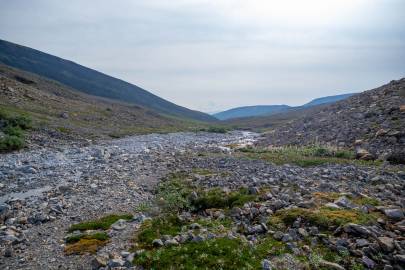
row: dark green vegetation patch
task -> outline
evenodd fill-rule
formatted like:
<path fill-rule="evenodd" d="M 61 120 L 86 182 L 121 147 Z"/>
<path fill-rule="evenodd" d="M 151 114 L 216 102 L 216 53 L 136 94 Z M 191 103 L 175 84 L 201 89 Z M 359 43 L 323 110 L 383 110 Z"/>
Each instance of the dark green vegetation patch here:
<path fill-rule="evenodd" d="M 25 145 L 25 131 L 31 128 L 31 119 L 26 115 L 15 113 L 7 110 L 3 108 L 0 108 L 0 147 L 0 152 L 4 152 L 16 150 L 23 148 Z M 5 133 L 3 136 L 1 133 Z"/>
<path fill-rule="evenodd" d="M 90 230 L 96 230 L 101 229 L 105 230 L 109 229 L 111 225 L 120 219 L 128 220 L 132 219 L 133 216 L 129 214 L 112 214 L 103 217 L 99 219 L 80 223 L 72 225 L 69 229 L 69 233 L 77 230 L 81 231 Z"/>

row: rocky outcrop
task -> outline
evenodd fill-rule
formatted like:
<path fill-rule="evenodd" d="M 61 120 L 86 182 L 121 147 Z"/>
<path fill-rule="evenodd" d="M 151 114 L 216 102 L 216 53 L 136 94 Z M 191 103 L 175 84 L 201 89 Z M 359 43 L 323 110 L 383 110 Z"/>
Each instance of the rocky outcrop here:
<path fill-rule="evenodd" d="M 282 127 L 267 133 L 265 137 L 260 144 L 265 145 L 299 145 L 322 144 L 340 147 L 352 148 L 356 145 L 358 156 L 364 159 L 379 158 L 387 160 L 393 163 L 405 164 L 405 78 L 400 80 L 392 81 L 384 86 L 355 95 L 350 98 L 322 108 L 310 115 L 298 119 Z"/>

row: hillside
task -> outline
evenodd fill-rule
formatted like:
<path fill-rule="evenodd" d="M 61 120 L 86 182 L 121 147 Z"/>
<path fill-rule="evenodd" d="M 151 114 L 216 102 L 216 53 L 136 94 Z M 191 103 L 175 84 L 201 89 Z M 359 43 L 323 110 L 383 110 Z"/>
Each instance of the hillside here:
<path fill-rule="evenodd" d="M 91 95 L 109 98 L 134 104 L 155 110 L 161 113 L 183 118 L 188 118 L 201 121 L 215 121 L 215 118 L 201 112 L 191 110 L 177 105 L 161 98 L 137 86 L 115 78 L 67 60 L 26 47 L 2 40 L 0 40 L 0 63 L 2 63 L 19 69 L 37 74 L 46 78 L 54 80 L 80 91 Z"/>
<path fill-rule="evenodd" d="M 220 120 L 225 120 L 235 118 L 249 117 L 253 116 L 264 115 L 269 115 L 281 112 L 288 110 L 291 106 L 283 105 L 258 105 L 256 106 L 249 106 L 239 107 L 228 110 L 214 114 L 215 117 Z"/>
<path fill-rule="evenodd" d="M 374 157 L 386 158 L 392 156 L 404 155 L 405 143 L 405 78 L 353 96 L 345 100 L 325 106 L 318 110 L 292 120 L 272 130 L 266 134 L 266 138 L 262 140 L 261 145 L 307 145 L 317 143 L 343 147 L 353 147 L 356 141 L 356 148 L 366 150 Z"/>
<path fill-rule="evenodd" d="M 315 99 L 303 105 L 299 106 L 277 105 L 265 105 L 249 106 L 239 107 L 213 114 L 217 119 L 222 120 L 229 120 L 238 118 L 253 117 L 269 116 L 271 115 L 285 113 L 293 111 L 298 111 L 310 107 L 328 104 L 336 102 L 348 98 L 354 94 L 341 94 L 343 95 L 328 96 Z M 243 119 L 238 119 L 243 121 Z"/>
<path fill-rule="evenodd" d="M 197 127 L 196 123 L 163 116 L 155 112 L 136 105 L 116 101 L 84 94 L 61 84 L 30 73 L 18 70 L 4 65 L 0 65 L 0 109 L 5 112 L 26 115 L 34 121 L 33 139 L 48 144 L 54 139 L 69 140 L 119 137 L 132 134 L 141 134 L 155 132 L 164 132 L 184 130 Z"/>
<path fill-rule="evenodd" d="M 349 93 L 347 94 L 343 94 L 339 95 L 329 96 L 313 99 L 313 100 L 301 106 L 306 107 L 315 106 L 319 105 L 332 103 L 349 98 L 351 96 L 355 94 Z"/>

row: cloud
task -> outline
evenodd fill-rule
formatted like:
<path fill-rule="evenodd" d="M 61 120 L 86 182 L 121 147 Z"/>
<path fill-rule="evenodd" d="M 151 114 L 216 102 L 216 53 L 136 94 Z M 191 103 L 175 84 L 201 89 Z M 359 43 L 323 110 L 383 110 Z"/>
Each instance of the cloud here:
<path fill-rule="evenodd" d="M 310 0 L 306 1 L 240 0 L 158 0 L 84 1 L 74 0 L 62 3 L 57 1 L 45 0 L 30 1 L 14 0 L 3 3 L 0 12 L 0 37 L 4 39 L 39 49 L 127 80 L 181 105 L 200 110 L 211 111 L 244 105 L 265 104 L 301 104 L 312 98 L 339 93 L 365 90 L 399 77 L 404 76 L 405 64 L 405 19 L 401 12 L 405 7 L 405 2 L 398 0 Z"/>

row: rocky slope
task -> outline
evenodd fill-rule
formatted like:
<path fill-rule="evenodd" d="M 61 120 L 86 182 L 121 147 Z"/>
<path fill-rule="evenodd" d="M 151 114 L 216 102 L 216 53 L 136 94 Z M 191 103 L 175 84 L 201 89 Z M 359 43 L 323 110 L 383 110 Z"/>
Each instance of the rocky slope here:
<path fill-rule="evenodd" d="M 227 134 L 179 133 L 164 135 L 146 135 L 104 142 L 87 147 L 65 146 L 55 149 L 40 149 L 0 156 L 0 225 L 0 268 L 6 269 L 179 269 L 190 263 L 213 269 L 386 269 L 402 269 L 405 261 L 404 226 L 404 206 L 405 174 L 402 168 L 378 167 L 374 165 L 342 164 L 325 164 L 318 166 L 302 167 L 285 164 L 281 165 L 243 157 L 244 152 L 231 150 L 251 144 L 258 136 L 254 134 L 236 132 Z M 82 233 L 91 234 L 94 230 L 80 230 L 78 225 L 68 232 L 73 224 L 102 217 L 108 213 L 131 213 L 134 217 L 120 220 L 96 232 L 107 235 L 108 241 L 78 240 Z M 83 245 L 90 241 L 101 244 L 89 252 L 89 247 Z M 150 224 L 159 225 L 162 219 L 164 226 L 154 231 Z M 234 195 L 233 204 L 226 205 L 226 199 Z M 195 257 L 193 251 L 201 249 L 202 253 Z M 176 215 L 175 225 L 168 218 Z"/>
<path fill-rule="evenodd" d="M 405 79 L 390 82 L 390 83 L 372 90 L 367 91 L 331 105 L 325 106 L 321 109 L 303 117 L 298 118 L 291 122 L 271 131 L 266 134 L 266 138 L 262 140 L 261 145 L 295 145 L 324 144 L 342 147 L 353 147 L 355 143 L 359 150 L 371 152 L 372 157 L 381 157 L 382 159 L 401 160 L 404 162 L 405 136 Z"/>

